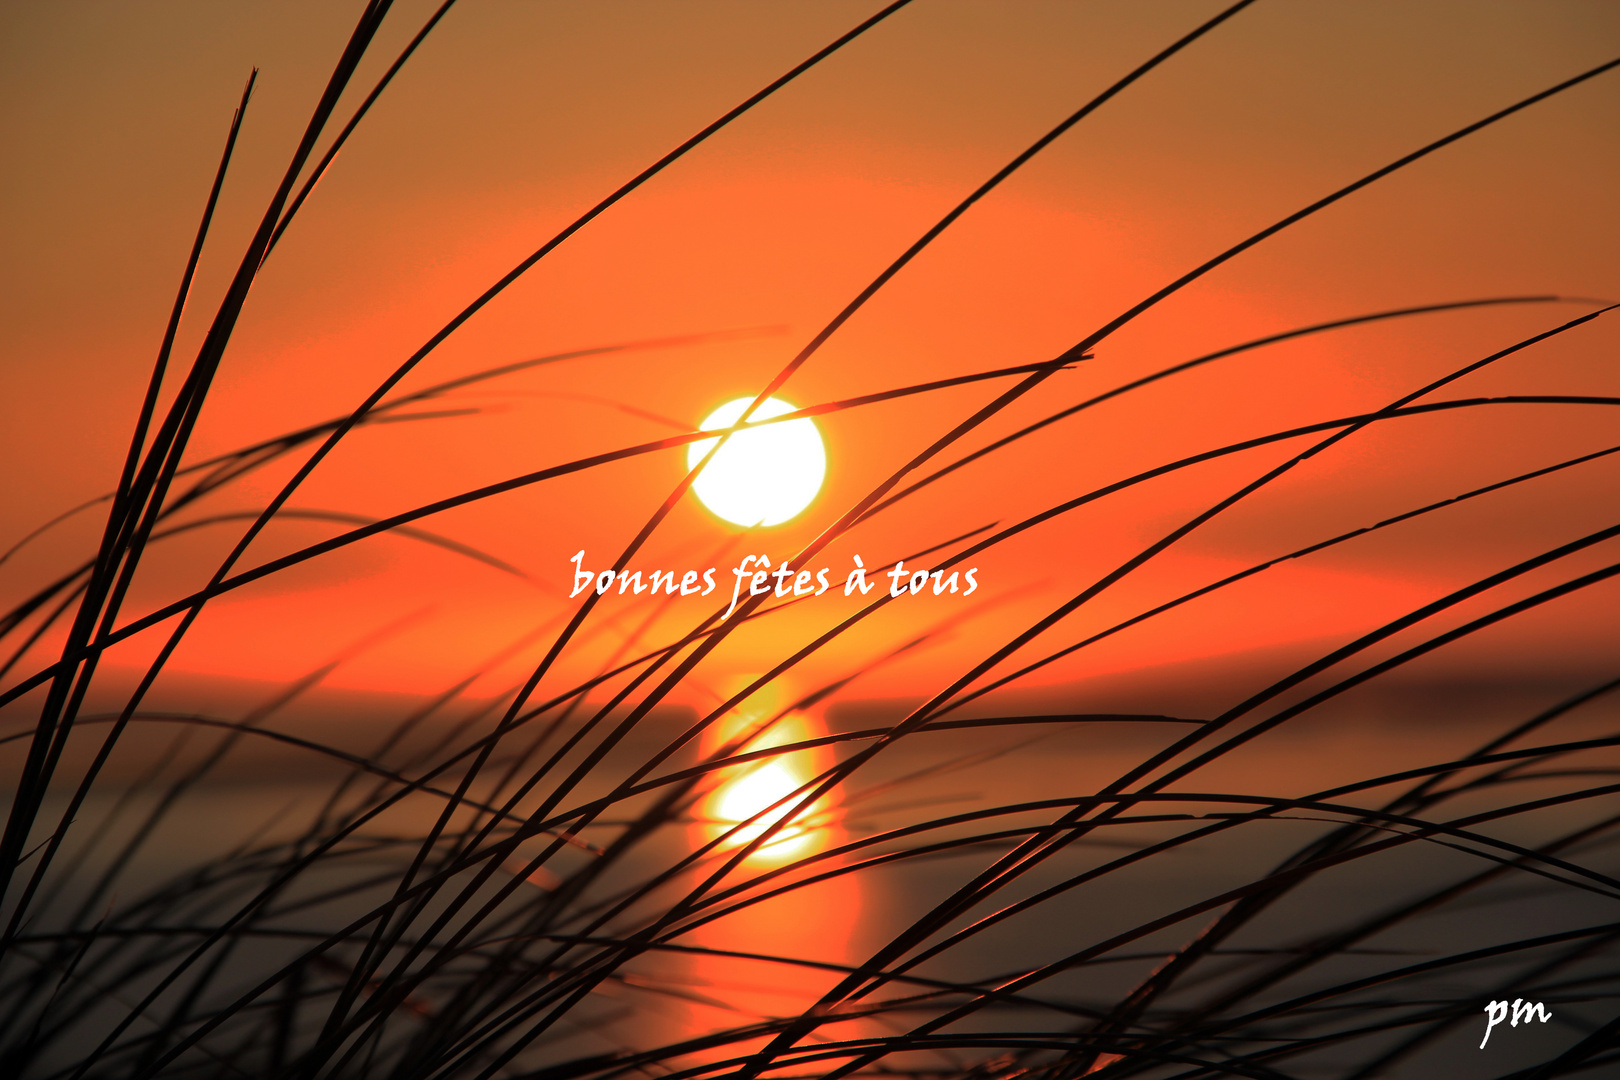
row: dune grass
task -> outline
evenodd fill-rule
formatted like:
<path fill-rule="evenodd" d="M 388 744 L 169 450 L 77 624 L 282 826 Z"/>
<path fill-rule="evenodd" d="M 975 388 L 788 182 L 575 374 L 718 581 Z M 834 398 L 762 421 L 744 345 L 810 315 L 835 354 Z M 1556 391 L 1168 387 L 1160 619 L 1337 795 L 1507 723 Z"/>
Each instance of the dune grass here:
<path fill-rule="evenodd" d="M 984 402 L 855 501 L 789 562 L 801 566 L 861 523 L 1032 434 L 1166 378 L 1304 335 L 1447 312 L 1579 302 L 1583 310 L 1369 411 L 1325 418 L 1183 457 L 1091 491 L 1053 490 L 1046 510 L 955 537 L 931 536 L 921 554 L 946 571 L 1057 517 L 1200 464 L 1267 446 L 1303 446 L 1059 603 L 889 723 L 775 743 L 765 737 L 789 716 L 842 694 L 844 681 L 823 686 L 719 740 L 722 721 L 892 602 L 886 591 L 792 651 L 674 737 L 648 735 L 649 719 L 718 648 L 798 603 L 749 595 L 730 616 L 713 604 L 672 640 L 645 631 L 596 677 L 560 691 L 547 680 L 601 612 L 588 590 L 564 622 L 513 646 L 529 673 L 490 707 L 448 721 L 476 674 L 399 720 L 371 752 L 359 753 L 273 728 L 331 669 L 317 669 L 240 718 L 172 714 L 146 702 L 166 663 L 213 598 L 382 533 L 400 534 L 516 575 L 524 571 L 430 528 L 445 511 L 711 436 L 694 431 L 556 464 L 377 520 L 287 505 L 338 444 L 369 424 L 433 422 L 468 410 L 430 407 L 451 391 L 568 359 L 690 344 L 704 334 L 629 342 L 515 361 L 405 394 L 395 390 L 445 339 L 549 253 L 721 129 L 910 2 L 880 9 L 630 179 L 492 283 L 341 418 L 197 462 L 188 445 L 252 287 L 350 133 L 454 3 L 438 8 L 317 155 L 391 5 L 366 5 L 189 367 L 174 371 L 172 349 L 253 91 L 251 77 L 231 125 L 123 467 L 108 496 L 67 512 L 107 514 L 98 546 L 1 617 L 0 703 L 31 722 L 0 736 L 21 753 L 0 850 L 0 1072 L 37 1077 L 839 1077 L 855 1073 L 993 1077 L 1397 1077 L 1499 997 L 1543 1000 L 1561 1021 L 1562 1048 L 1541 1062 L 1477 1075 L 1603 1075 L 1620 1061 L 1614 1005 L 1620 885 L 1613 872 L 1616 735 L 1566 725 L 1601 713 L 1620 680 L 1607 677 L 1480 735 L 1474 751 L 1301 796 L 1210 789 L 1202 779 L 1239 748 L 1457 641 L 1620 576 L 1611 524 L 1499 569 L 1315 657 L 1210 716 L 1085 711 L 1007 715 L 990 695 L 1049 664 L 1294 559 L 1604 460 L 1620 446 L 1569 456 L 1278 554 L 1059 647 L 1064 620 L 1231 507 L 1366 429 L 1435 413 L 1537 406 L 1602 425 L 1620 397 L 1560 393 L 1434 398 L 1466 374 L 1592 324 L 1610 308 L 1550 295 L 1477 298 L 1360 314 L 1265 335 L 1121 384 L 980 446 L 980 429 L 1154 306 L 1271 237 L 1427 156 L 1619 66 L 1620 59 L 1582 72 L 1415 149 L 1236 242 L 1046 359 L 814 405 L 761 423 L 838 413 L 963 385 L 983 390 Z M 119 888 L 229 755 L 269 742 L 324 761 L 340 776 L 319 797 L 244 828 L 235 847 L 148 891 Z M 705 930 L 779 910 L 828 888 L 936 863 L 953 867 L 951 885 L 914 902 L 892 936 L 854 964 L 709 944 Z M 1099 724 L 1169 733 L 1110 781 L 1046 799 L 1011 790 L 970 809 L 908 799 L 932 775 L 1012 752 L 1044 733 Z M 759 389 L 750 414 L 927 246 L 1044 148 L 1212 32 L 1241 32 L 1242 0 L 1186 32 L 1006 162 L 893 260 Z M 1208 894 L 1140 905 L 1141 922 L 1074 937 L 1071 902 L 1185 855 L 1252 837 L 1271 864 Z M 204 587 L 134 619 L 123 608 L 150 547 L 195 529 L 242 529 Z M 715 787 L 739 769 L 814 750 L 822 768 L 753 816 L 693 840 Z M 782 970 L 806 1000 L 780 1014 L 739 1005 L 689 972 L 714 961 Z M 155 633 L 165 644 L 117 713 L 86 710 L 102 655 L 119 642 Z M 1423 938 L 1436 917 L 1484 903 L 1563 911 L 1594 916 L 1573 927 L 1505 917 L 1470 946 Z M 301 516 L 343 526 L 334 536 L 257 565 L 242 563 L 269 522 Z M 1300 913 L 1297 897 L 1341 868 L 1367 882 L 1408 875 L 1413 887 Z M 106 763 L 133 729 L 165 726 L 178 736 L 106 800 Z M 293 474 L 258 513 L 221 512 L 209 498 L 276 462 Z M 871 768 L 929 742 L 963 748 L 909 777 L 865 787 Z M 974 947 L 1008 929 L 1044 949 L 1038 960 L 984 967 Z M 687 493 L 693 469 L 610 563 L 624 570 Z M 759 859 L 796 829 L 825 832 L 820 849 L 774 863 Z M 730 1009 L 735 1023 L 668 1023 L 670 1009 Z M 1505 827 L 1557 810 L 1556 836 Z M 871 652 L 876 667 L 916 644 L 898 639 Z M 45 542 L 63 514 L 8 549 Z"/>

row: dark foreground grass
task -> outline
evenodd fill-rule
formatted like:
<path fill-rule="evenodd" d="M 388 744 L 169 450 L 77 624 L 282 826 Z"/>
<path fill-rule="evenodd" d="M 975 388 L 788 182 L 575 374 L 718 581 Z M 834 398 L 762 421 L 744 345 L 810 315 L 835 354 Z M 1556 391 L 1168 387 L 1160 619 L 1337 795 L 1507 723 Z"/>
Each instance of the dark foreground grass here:
<path fill-rule="evenodd" d="M 1434 1075 L 1430 1049 L 1479 1030 L 1484 1002 L 1517 997 L 1547 1003 L 1559 1024 L 1535 1063 L 1468 1064 L 1469 1076 L 1605 1075 L 1620 1065 L 1616 991 L 1620 882 L 1612 875 L 1620 735 L 1596 723 L 1620 681 L 1610 676 L 1502 721 L 1470 750 L 1298 797 L 1204 785 L 1234 750 L 1484 630 L 1620 576 L 1613 523 L 1488 574 L 1283 674 L 1211 716 L 1141 712 L 963 715 L 963 708 L 1055 661 L 1287 561 L 1606 459 L 1620 444 L 1502 476 L 1489 484 L 1284 552 L 1055 649 L 1044 634 L 1208 521 L 1363 430 L 1437 412 L 1535 406 L 1604 426 L 1619 397 L 1551 393 L 1436 399 L 1449 383 L 1603 316 L 1593 303 L 1370 412 L 1335 417 L 1204 451 L 1090 491 L 1054 490 L 1047 510 L 926 546 L 945 571 L 1065 513 L 1218 458 L 1284 442 L 1302 448 L 1140 550 L 888 723 L 784 743 L 760 739 L 780 720 L 842 692 L 837 682 L 760 716 L 755 727 L 712 749 L 711 728 L 891 602 L 886 592 L 792 652 L 673 739 L 648 734 L 649 719 L 723 642 L 754 633 L 795 602 L 748 596 L 727 619 L 717 607 L 672 641 L 643 637 L 592 680 L 539 694 L 598 614 L 593 591 L 557 626 L 513 645 L 510 655 L 538 654 L 526 678 L 487 709 L 444 721 L 474 677 L 404 717 L 364 753 L 265 726 L 297 709 L 330 668 L 318 669 L 239 719 L 166 713 L 145 703 L 166 662 L 214 597 L 386 531 L 521 572 L 423 525 L 446 510 L 706 437 L 696 431 L 556 465 L 376 521 L 336 511 L 313 515 L 347 531 L 246 569 L 242 557 L 272 519 L 306 515 L 286 504 L 338 443 L 366 424 L 431 421 L 466 411 L 430 407 L 450 391 L 564 359 L 693 342 L 675 337 L 517 361 L 403 395 L 394 390 L 438 345 L 548 253 L 707 138 L 902 6 L 885 7 L 638 174 L 492 284 L 342 418 L 201 462 L 186 459 L 188 444 L 254 280 L 355 125 L 452 4 L 439 8 L 317 157 L 390 4 L 367 4 L 189 368 L 171 373 L 171 352 L 254 84 L 243 92 L 115 490 L 71 513 L 107 512 L 98 547 L 0 617 L 0 706 L 30 710 L 31 724 L 0 736 L 19 755 L 0 855 L 0 1073 L 44 1077 L 733 1077 L 870 1074 L 1215 1077 Z M 1447 311 L 1559 302 L 1553 295 L 1483 298 L 1356 315 L 1231 346 L 1093 396 L 982 446 L 977 431 L 1135 318 L 1253 246 L 1418 160 L 1620 65 L 1619 60 L 1582 72 L 1414 150 L 1236 243 L 1045 360 L 811 406 L 768 423 L 983 382 L 987 401 L 859 499 L 789 562 L 798 566 L 864 521 L 1032 433 L 1157 381 L 1299 336 Z M 191 812 L 227 755 L 270 741 L 327 763 L 320 795 L 254 821 L 228 848 L 153 886 L 138 872 L 166 824 Z M 1039 734 L 1099 725 L 1165 733 L 1106 780 L 1040 799 L 1018 792 L 946 813 L 928 796 L 930 778 L 1012 752 Z M 883 882 L 904 909 L 883 940 L 850 962 L 717 944 L 713 931 L 749 918 L 803 920 L 802 900 L 850 882 Z M 757 394 L 757 408 L 916 255 L 1040 150 L 1250 5 L 1243 0 L 1168 45 L 1001 167 L 875 277 Z M 205 587 L 133 619 L 122 608 L 149 548 L 187 531 L 248 525 Z M 693 841 L 706 798 L 737 767 L 814 748 L 822 771 L 746 822 Z M 161 635 L 157 657 L 118 712 L 86 711 L 102 654 L 135 635 Z M 1195 850 L 1262 852 L 1212 887 L 1149 893 L 1141 875 Z M 293 475 L 259 514 L 217 512 L 207 500 L 243 477 L 285 461 Z M 120 740 L 162 725 L 181 734 L 114 791 L 103 771 Z M 772 1009 L 711 971 L 764 971 L 801 993 L 791 1009 Z M 919 745 L 957 748 L 906 776 L 863 788 L 876 763 L 905 759 Z M 611 564 L 624 569 L 686 493 L 695 471 L 671 492 Z M 787 829 L 823 831 L 821 849 L 780 862 L 758 860 Z M 1129 914 L 1075 934 L 1074 913 L 1112 894 Z M 1322 880 L 1403 883 L 1323 900 Z M 1016 962 L 987 962 L 983 942 L 1019 940 Z M 921 889 L 916 868 L 950 865 L 949 885 Z M 873 650 L 872 667 L 916 645 L 896 640 Z M 52 633 L 65 640 L 54 660 L 38 659 Z"/>

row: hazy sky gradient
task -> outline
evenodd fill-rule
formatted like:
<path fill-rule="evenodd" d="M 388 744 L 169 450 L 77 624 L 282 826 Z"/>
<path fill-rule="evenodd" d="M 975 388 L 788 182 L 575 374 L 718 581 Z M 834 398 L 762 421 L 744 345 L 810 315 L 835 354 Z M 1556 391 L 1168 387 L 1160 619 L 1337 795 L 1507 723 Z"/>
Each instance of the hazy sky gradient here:
<path fill-rule="evenodd" d="M 449 402 L 488 414 L 362 431 L 293 499 L 294 506 L 380 515 L 581 455 L 675 433 L 615 403 L 692 424 L 726 398 L 754 392 L 854 293 L 967 191 L 1089 97 L 1220 7 L 1207 2 L 917 2 L 722 134 L 564 246 L 426 360 L 405 389 L 527 356 L 670 335 L 761 327 L 736 340 L 572 362 L 514 377 Z M 830 342 L 781 392 L 803 405 L 955 374 L 1047 359 L 1221 248 L 1391 159 L 1620 52 L 1620 8 L 1605 2 L 1326 3 L 1262 0 L 1065 136 L 961 221 Z M 341 414 L 478 292 L 590 204 L 682 139 L 871 12 L 875 3 L 467 2 L 452 11 L 361 127 L 265 267 L 192 447 L 198 458 Z M 356 4 L 11 3 L 0 12 L 0 267 L 0 549 L 63 509 L 110 489 L 237 96 L 253 65 L 260 78 L 175 358 L 186 365 L 359 8 Z M 1620 70 L 1446 150 L 1247 254 L 1106 341 L 1083 369 L 1057 376 L 962 445 L 966 449 L 1142 373 L 1255 336 L 1385 308 L 1521 293 L 1620 298 Z M 358 685 L 430 690 L 568 605 L 558 596 L 576 549 L 604 566 L 681 476 L 674 452 L 530 490 L 424 524 L 522 567 L 533 585 L 404 539 L 377 539 L 213 605 L 178 670 L 291 678 L 378 626 L 422 616 L 344 675 Z M 854 552 L 880 563 L 998 519 L 1005 523 L 1110 480 L 1222 442 L 1377 407 L 1428 379 L 1588 309 L 1560 304 L 1430 317 L 1327 336 L 1234 359 L 1066 422 L 889 511 L 817 559 L 841 580 Z M 1043 675 L 1050 682 L 1343 637 L 1479 575 L 1611 521 L 1620 468 L 1610 461 L 1295 565 Z M 1054 634 L 1052 647 L 1257 560 L 1468 488 L 1619 441 L 1608 410 L 1507 407 L 1402 423 L 1366 433 L 1213 524 Z M 988 609 L 912 659 L 873 675 L 868 693 L 904 693 L 984 652 L 1138 548 L 1295 449 L 1293 444 L 1206 468 L 1066 517 L 980 559 Z M 981 385 L 829 418 L 829 488 L 813 510 L 755 545 L 775 556 L 798 548 L 921 446 L 992 397 Z M 1616 324 L 1600 322 L 1441 394 L 1615 393 Z M 1457 664 L 1586 662 L 1616 596 L 1612 588 L 1458 654 Z M 199 583 L 241 527 L 232 525 L 169 544 L 145 574 L 132 613 Z M 0 568 L 0 597 L 10 598 L 91 551 L 99 522 L 91 513 Z M 682 506 L 634 566 L 701 568 L 729 535 L 698 507 Z M 432 9 L 399 3 L 338 124 Z M 332 533 L 331 525 L 292 522 L 271 531 L 249 562 Z M 923 629 L 957 611 L 920 602 L 871 632 L 878 640 Z M 222 498 L 222 509 L 257 508 L 285 475 L 274 470 Z M 829 677 L 864 648 L 858 636 L 825 660 Z M 844 604 L 783 620 L 800 636 Z M 743 671 L 760 661 L 743 650 L 720 666 Z M 606 613 L 640 622 L 628 599 Z"/>

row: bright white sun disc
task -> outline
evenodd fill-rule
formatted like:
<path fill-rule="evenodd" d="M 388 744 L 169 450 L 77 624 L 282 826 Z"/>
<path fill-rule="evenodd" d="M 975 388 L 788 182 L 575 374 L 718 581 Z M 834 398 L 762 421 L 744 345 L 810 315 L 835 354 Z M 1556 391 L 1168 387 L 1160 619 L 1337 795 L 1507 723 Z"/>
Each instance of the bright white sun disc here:
<path fill-rule="evenodd" d="M 803 511 L 819 491 L 825 475 L 826 460 L 823 442 L 813 421 L 806 417 L 735 432 L 698 476 L 692 487 L 700 500 L 713 513 L 734 524 L 748 526 L 781 524 Z M 739 398 L 717 408 L 700 424 L 700 431 L 734 426 L 753 398 Z M 796 406 L 771 396 L 750 416 L 750 423 L 796 411 Z M 707 439 L 690 444 L 687 455 L 687 468 L 695 468 L 719 439 Z"/>

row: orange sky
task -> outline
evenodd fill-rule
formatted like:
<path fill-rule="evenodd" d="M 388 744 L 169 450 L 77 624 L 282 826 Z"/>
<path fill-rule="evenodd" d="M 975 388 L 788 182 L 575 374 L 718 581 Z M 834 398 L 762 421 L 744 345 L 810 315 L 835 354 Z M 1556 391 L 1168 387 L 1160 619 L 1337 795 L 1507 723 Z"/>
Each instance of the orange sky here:
<path fill-rule="evenodd" d="M 573 361 L 516 375 L 448 400 L 482 414 L 360 431 L 322 468 L 291 505 L 378 516 L 590 453 L 677 433 L 613 403 L 693 424 L 723 400 L 756 391 L 866 282 L 975 185 L 1081 103 L 1220 7 L 1212 3 L 961 3 L 919 0 L 705 145 L 571 240 L 427 358 L 403 390 L 534 355 L 677 335 L 760 327 L 747 337 Z M 959 222 L 830 341 L 779 393 L 799 406 L 1049 357 L 1230 243 L 1426 142 L 1620 53 L 1620 8 L 1595 2 L 1309 4 L 1262 0 L 1071 131 Z M 874 10 L 867 4 L 469 3 L 452 11 L 368 117 L 264 268 L 191 449 L 196 459 L 344 413 L 470 299 L 619 182 Z M 187 364 L 359 6 L 17 3 L 0 10 L 0 247 L 0 549 L 54 513 L 110 489 L 241 83 L 255 64 L 261 76 L 175 356 Z M 1133 377 L 1252 337 L 1385 308 L 1524 293 L 1620 298 L 1620 70 L 1450 147 L 1252 251 L 1107 339 L 1083 367 L 1054 377 L 961 444 L 963 451 Z M 673 450 L 533 488 L 421 524 L 521 567 L 529 582 L 405 539 L 377 538 L 215 603 L 174 662 L 177 671 L 277 679 L 297 676 L 380 627 L 414 619 L 332 677 L 339 685 L 427 692 L 448 684 L 534 627 L 565 616 L 570 554 L 605 566 L 680 478 L 683 454 Z M 1240 438 L 1376 408 L 1427 380 L 1590 308 L 1563 303 L 1439 315 L 1335 333 L 1240 356 L 1081 415 L 982 462 L 866 524 L 815 559 L 841 581 L 854 552 L 876 565 L 996 520 L 1004 524 L 1132 472 Z M 1612 458 L 1295 564 L 1111 641 L 1037 677 L 1046 684 L 1278 648 L 1319 649 L 1516 560 L 1612 522 L 1620 463 Z M 1345 529 L 1617 441 L 1613 414 L 1602 407 L 1507 406 L 1396 422 L 1357 436 L 1202 530 L 1042 639 L 1053 649 L 1191 587 Z M 1299 447 L 1293 443 L 1212 464 L 1075 512 L 981 556 L 977 596 L 899 604 L 809 666 L 802 683 L 846 676 L 888 645 L 971 611 L 931 646 L 867 674 L 850 695 L 916 695 L 947 679 L 1139 548 Z M 829 484 L 810 511 L 744 549 L 791 554 L 904 460 L 992 398 L 998 381 L 828 417 Z M 1457 650 L 1445 664 L 1490 671 L 1597 663 L 1614 633 L 1614 583 Z M 1616 395 L 1617 314 L 1467 379 L 1441 397 L 1536 393 Z M 711 687 L 759 667 L 854 608 L 831 593 L 728 645 L 703 672 Z M 203 531 L 157 550 L 127 610 L 146 611 L 200 584 L 241 525 Z M 730 534 L 697 505 L 682 505 L 631 567 L 701 569 Z M 95 515 L 56 530 L 0 569 L 0 598 L 11 599 L 94 550 Z M 608 597 L 570 673 L 589 674 L 648 613 L 647 601 Z M 401 1 L 355 84 L 367 89 L 432 8 Z M 286 476 L 274 469 L 218 497 L 217 511 L 258 508 Z M 333 533 L 330 524 L 276 526 L 250 563 Z M 1612 544 L 1507 593 L 1513 598 L 1614 558 Z M 715 598 L 674 602 L 653 639 L 706 615 Z M 121 649 L 114 667 L 148 654 L 156 640 Z"/>

